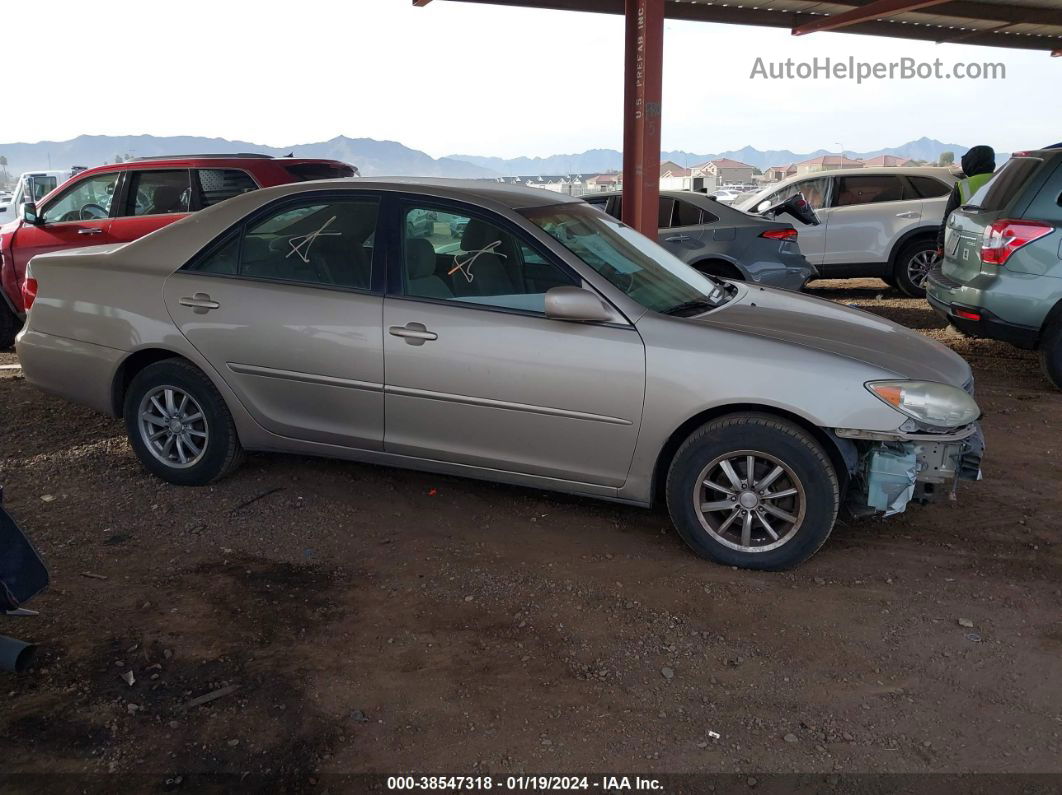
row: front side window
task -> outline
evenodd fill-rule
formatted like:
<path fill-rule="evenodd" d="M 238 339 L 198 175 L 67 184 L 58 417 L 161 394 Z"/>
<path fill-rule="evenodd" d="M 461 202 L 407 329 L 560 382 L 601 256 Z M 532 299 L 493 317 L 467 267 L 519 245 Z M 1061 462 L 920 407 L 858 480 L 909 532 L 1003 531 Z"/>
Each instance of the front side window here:
<path fill-rule="evenodd" d="M 242 193 L 255 190 L 259 187 L 248 174 L 240 170 L 232 169 L 199 169 L 195 171 L 198 184 L 200 207 L 208 207 Z"/>
<path fill-rule="evenodd" d="M 801 192 L 805 199 L 812 208 L 816 210 L 822 209 L 825 205 L 828 194 L 829 182 L 827 176 L 796 182 L 775 192 L 767 199 L 772 207 Z"/>
<path fill-rule="evenodd" d="M 481 218 L 427 208 L 413 207 L 404 212 L 402 250 L 404 294 L 411 297 L 450 300 L 501 308 L 544 313 L 546 291 L 557 286 L 573 285 L 575 280 L 540 254 L 526 242 L 499 226 Z M 584 205 L 587 212 L 597 216 L 601 213 Z"/>
<path fill-rule="evenodd" d="M 902 200 L 903 186 L 899 178 L 887 175 L 871 175 L 869 176 L 847 176 L 838 178 L 836 207 L 842 207 Z"/>
<path fill-rule="evenodd" d="M 41 212 L 41 217 L 44 223 L 99 220 L 109 216 L 112 199 L 119 174 L 114 172 L 87 177 L 71 187 Z"/>
<path fill-rule="evenodd" d="M 125 207 L 119 215 L 130 216 L 157 215 L 190 212 L 191 193 L 188 169 L 160 171 L 130 171 L 129 176 L 130 184 Z"/>
<path fill-rule="evenodd" d="M 318 201 L 286 207 L 235 233 L 207 256 L 190 266 L 189 270 L 251 278 L 358 289 L 371 289 L 372 244 L 378 215 L 378 201 L 369 199 Z"/>
<path fill-rule="evenodd" d="M 625 225 L 582 205 L 575 203 L 523 210 L 522 214 L 562 244 L 579 259 L 635 301 L 650 310 L 675 315 L 691 315 L 705 312 L 725 302 L 724 291 L 720 284 L 694 270 L 657 244 Z"/>

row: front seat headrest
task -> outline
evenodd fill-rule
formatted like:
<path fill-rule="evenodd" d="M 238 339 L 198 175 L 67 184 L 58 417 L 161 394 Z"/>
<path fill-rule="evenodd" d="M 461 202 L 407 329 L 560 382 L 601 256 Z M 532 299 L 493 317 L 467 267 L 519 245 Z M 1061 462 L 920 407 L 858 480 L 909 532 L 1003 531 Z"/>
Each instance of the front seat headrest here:
<path fill-rule="evenodd" d="M 500 241 L 504 242 L 505 235 L 493 225 L 478 219 L 470 219 L 462 235 L 461 247 L 465 252 L 482 250 L 494 243 Z"/>

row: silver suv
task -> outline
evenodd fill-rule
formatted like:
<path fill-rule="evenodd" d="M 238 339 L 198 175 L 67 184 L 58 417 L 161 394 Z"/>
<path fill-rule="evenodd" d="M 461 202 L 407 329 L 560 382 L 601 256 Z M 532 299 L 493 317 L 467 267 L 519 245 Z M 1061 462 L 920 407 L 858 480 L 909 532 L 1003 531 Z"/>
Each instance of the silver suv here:
<path fill-rule="evenodd" d="M 924 280 L 937 261 L 937 238 L 950 192 L 957 178 L 951 169 L 895 167 L 845 169 L 799 175 L 787 179 L 735 204 L 739 210 L 758 211 L 800 192 L 813 208 L 821 224 L 808 227 L 797 222 L 801 251 L 823 278 L 878 277 L 912 297 L 925 296 Z"/>

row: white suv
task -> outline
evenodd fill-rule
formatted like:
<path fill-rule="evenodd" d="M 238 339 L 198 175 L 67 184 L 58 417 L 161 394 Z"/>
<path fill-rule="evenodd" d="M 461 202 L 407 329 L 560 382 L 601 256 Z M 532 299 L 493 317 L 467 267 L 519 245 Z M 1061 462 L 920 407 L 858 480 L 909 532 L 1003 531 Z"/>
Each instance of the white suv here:
<path fill-rule="evenodd" d="M 878 277 L 909 295 L 918 297 L 925 296 L 923 283 L 929 271 L 937 261 L 937 237 L 949 195 L 958 177 L 951 169 L 926 167 L 845 169 L 794 176 L 734 203 L 735 208 L 755 213 L 799 192 L 809 201 L 821 222 L 819 226 L 805 226 L 793 221 L 798 230 L 801 250 L 810 263 L 816 266 L 823 278 Z"/>

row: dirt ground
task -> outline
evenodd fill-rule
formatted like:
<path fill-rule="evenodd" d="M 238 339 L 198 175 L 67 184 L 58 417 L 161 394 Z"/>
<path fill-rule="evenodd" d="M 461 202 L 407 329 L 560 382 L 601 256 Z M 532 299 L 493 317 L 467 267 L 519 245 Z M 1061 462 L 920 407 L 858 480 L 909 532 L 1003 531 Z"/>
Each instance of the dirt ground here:
<path fill-rule="evenodd" d="M 1062 395 L 1047 387 L 1034 355 L 947 331 L 922 301 L 904 299 L 875 280 L 817 283 L 812 292 L 881 314 L 949 344 L 973 363 L 988 445 L 982 482 L 961 484 L 958 503 L 912 508 L 894 519 L 842 523 L 818 556 L 790 574 L 752 573 L 709 564 L 688 553 L 664 514 L 524 489 L 327 460 L 254 454 L 235 475 L 209 489 L 174 488 L 147 475 L 133 458 L 120 423 L 36 392 L 12 371 L 0 371 L 0 473 L 8 509 L 33 538 L 50 566 L 53 587 L 32 604 L 40 618 L 0 620 L 0 631 L 41 643 L 39 666 L 23 676 L 0 674 L 0 773 L 120 773 L 166 789 L 213 775 L 264 776 L 289 788 L 314 787 L 333 773 L 673 773 L 1062 772 Z M 188 706 L 198 697 L 231 687 L 210 703 Z"/>

